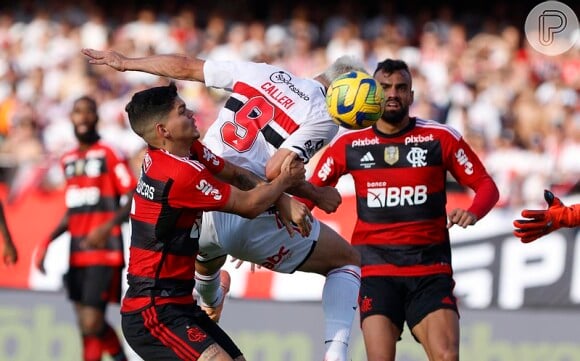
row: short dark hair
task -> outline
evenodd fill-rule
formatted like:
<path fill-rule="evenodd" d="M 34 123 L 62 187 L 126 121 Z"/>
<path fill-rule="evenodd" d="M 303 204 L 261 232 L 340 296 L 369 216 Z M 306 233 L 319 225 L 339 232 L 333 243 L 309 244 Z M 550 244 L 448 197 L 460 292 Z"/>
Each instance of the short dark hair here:
<path fill-rule="evenodd" d="M 177 96 L 178 98 L 177 89 L 175 83 L 171 82 L 169 85 L 150 88 L 134 94 L 130 102 L 126 105 L 125 110 L 128 115 L 130 125 L 134 132 L 140 136 L 144 136 L 152 121 L 161 121 L 170 113 L 174 106 Z"/>
<path fill-rule="evenodd" d="M 408 66 L 403 60 L 391 59 L 388 58 L 383 61 L 378 63 L 377 67 L 373 74 L 375 74 L 379 71 L 381 70 L 386 73 L 388 74 L 392 74 L 393 72 L 398 71 L 404 70 L 405 71 L 410 75 L 410 71 Z"/>
<path fill-rule="evenodd" d="M 75 105 L 76 106 L 77 103 L 85 101 L 90 104 L 91 110 L 93 110 L 96 115 L 98 112 L 98 106 L 96 101 L 94 98 L 87 95 L 85 95 L 76 99 L 73 103 L 73 109 Z"/>

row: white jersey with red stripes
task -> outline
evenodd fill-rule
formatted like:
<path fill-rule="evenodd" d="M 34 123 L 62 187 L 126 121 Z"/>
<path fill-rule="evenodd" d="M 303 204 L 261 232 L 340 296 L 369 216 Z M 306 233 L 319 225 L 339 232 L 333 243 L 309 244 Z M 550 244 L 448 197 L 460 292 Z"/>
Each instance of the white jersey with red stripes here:
<path fill-rule="evenodd" d="M 299 78 L 288 72 L 277 67 L 262 63 L 206 61 L 204 67 L 205 85 L 212 87 L 226 89 L 232 92 L 218 116 L 205 135 L 204 143 L 217 155 L 260 176 L 265 177 L 265 165 L 277 149 L 284 148 L 295 152 L 306 162 L 321 148 L 330 142 L 339 129 L 332 121 L 325 105 L 325 88 L 316 80 Z M 246 260 L 278 272 L 293 273 L 311 253 L 320 232 L 320 222 L 314 218 L 310 235 L 304 238 L 298 234 L 290 237 L 274 212 L 266 212 L 251 220 L 234 214 L 214 211 L 204 212 L 199 242 L 200 248 L 197 258 L 201 261 L 208 261 L 227 254 L 239 259 Z"/>
<path fill-rule="evenodd" d="M 300 78 L 278 67 L 264 63 L 217 61 L 206 60 L 204 67 L 204 73 L 206 86 L 228 90 L 232 92 L 214 123 L 209 127 L 203 142 L 215 153 L 233 163 L 250 170 L 260 176 L 264 176 L 266 163 L 276 149 L 283 148 L 295 151 L 306 163 L 321 148 L 330 142 L 338 130 L 338 126 L 332 122 L 325 103 L 325 89 L 322 84 L 312 79 Z"/>

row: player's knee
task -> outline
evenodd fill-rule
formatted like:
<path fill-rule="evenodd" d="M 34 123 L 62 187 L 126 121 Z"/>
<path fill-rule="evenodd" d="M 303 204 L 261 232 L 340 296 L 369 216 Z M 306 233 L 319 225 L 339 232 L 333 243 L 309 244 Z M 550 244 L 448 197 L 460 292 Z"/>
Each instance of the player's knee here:
<path fill-rule="evenodd" d="M 214 274 L 219 271 L 222 266 L 224 265 L 228 255 L 225 255 L 208 261 L 204 261 L 196 260 L 195 265 L 195 269 L 197 273 L 204 275 L 210 275 Z"/>
<path fill-rule="evenodd" d="M 328 259 L 334 263 L 332 267 L 339 267 L 347 265 L 361 266 L 361 257 L 359 251 L 340 235 L 327 226 L 321 223 L 321 231 L 318 242 L 326 249 L 330 252 Z"/>
<path fill-rule="evenodd" d="M 87 335 L 96 336 L 101 334 L 104 328 L 104 321 L 96 317 L 86 317 L 79 320 L 79 324 L 81 331 L 82 335 Z"/>
<path fill-rule="evenodd" d="M 361 256 L 359 252 L 356 248 L 349 244 L 345 241 L 340 242 L 340 247 L 337 247 L 336 250 L 335 259 L 337 262 L 336 266 L 342 266 L 351 265 L 360 267 L 361 263 Z"/>
<path fill-rule="evenodd" d="M 453 347 L 450 347 L 446 348 L 442 348 L 434 351 L 434 360 L 441 361 L 458 361 L 459 359 L 459 355 L 458 350 L 457 350 Z"/>

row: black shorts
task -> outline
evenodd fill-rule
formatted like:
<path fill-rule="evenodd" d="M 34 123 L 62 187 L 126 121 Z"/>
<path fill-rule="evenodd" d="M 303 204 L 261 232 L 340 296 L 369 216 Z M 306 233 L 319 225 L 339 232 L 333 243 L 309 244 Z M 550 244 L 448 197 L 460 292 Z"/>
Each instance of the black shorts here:
<path fill-rule="evenodd" d="M 459 315 L 456 298 L 453 293 L 455 282 L 451 276 L 443 274 L 415 277 L 362 277 L 359 301 L 360 318 L 361 322 L 367 317 L 373 315 L 383 315 L 387 317 L 402 331 L 405 320 L 410 330 L 414 328 L 425 316 L 434 311 L 441 309 L 452 309 Z"/>
<path fill-rule="evenodd" d="M 64 278 L 64 283 L 67 290 L 69 299 L 74 302 L 87 306 L 91 306 L 103 310 L 105 310 L 108 303 L 119 303 L 121 298 L 121 287 L 122 267 L 98 266 L 90 266 L 88 267 L 70 267 Z"/>
<path fill-rule="evenodd" d="M 197 360 L 204 351 L 213 343 L 217 343 L 234 359 L 242 354 L 231 338 L 196 305 L 183 305 L 167 304 L 162 306 L 149 307 L 138 313 L 122 314 L 122 328 L 124 337 L 136 353 L 145 360 L 163 361 L 168 360 Z"/>

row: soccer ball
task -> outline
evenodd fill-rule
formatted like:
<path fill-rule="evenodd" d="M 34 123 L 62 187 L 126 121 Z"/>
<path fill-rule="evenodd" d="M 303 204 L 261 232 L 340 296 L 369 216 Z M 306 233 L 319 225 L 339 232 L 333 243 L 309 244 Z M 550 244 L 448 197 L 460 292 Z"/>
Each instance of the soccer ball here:
<path fill-rule="evenodd" d="M 381 116 L 383 112 L 385 100 L 382 88 L 378 82 L 370 75 L 359 71 L 352 71 L 341 75 L 332 81 L 327 91 L 326 98 L 326 103 L 328 111 L 336 123 L 348 129 L 360 129 L 368 127 L 374 124 Z"/>

